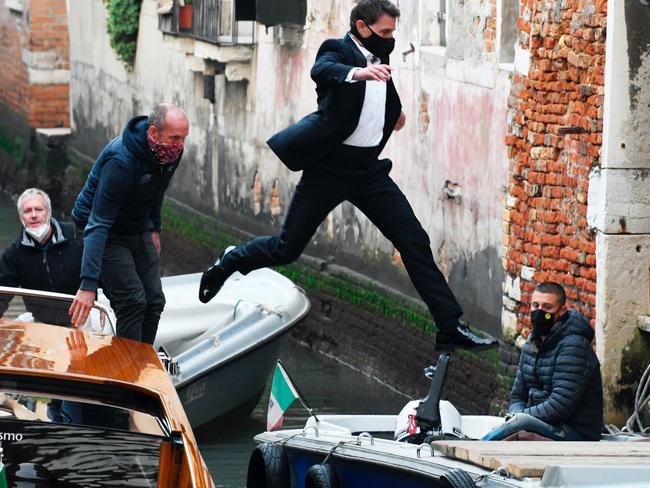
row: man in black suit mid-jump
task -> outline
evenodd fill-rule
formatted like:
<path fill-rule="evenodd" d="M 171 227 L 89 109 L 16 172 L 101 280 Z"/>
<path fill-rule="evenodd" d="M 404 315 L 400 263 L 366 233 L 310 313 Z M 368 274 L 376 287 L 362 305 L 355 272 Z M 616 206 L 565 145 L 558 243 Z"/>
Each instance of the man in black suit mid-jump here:
<path fill-rule="evenodd" d="M 244 274 L 259 268 L 287 264 L 297 259 L 327 214 L 343 201 L 349 201 L 365 214 L 393 244 L 400 254 L 414 286 L 430 310 L 439 330 L 436 341 L 438 346 L 461 347 L 476 350 L 497 346 L 496 340 L 478 337 L 461 319 L 462 310 L 442 274 L 434 263 L 429 239 L 404 195 L 389 175 L 392 165 L 389 159 L 377 159 L 392 133 L 403 128 L 406 119 L 392 77 L 388 58 L 396 43 L 393 36 L 400 11 L 390 0 L 360 0 L 351 12 L 350 31 L 344 38 L 326 40 L 320 48 L 310 74 L 316 85 L 318 110 L 271 137 L 267 144 L 292 171 L 303 170 L 302 178 L 297 185 L 279 235 L 258 237 L 246 243 L 224 251 L 216 263 L 203 274 L 199 291 L 199 299 L 205 303 L 214 297 L 231 274 L 238 271 Z"/>

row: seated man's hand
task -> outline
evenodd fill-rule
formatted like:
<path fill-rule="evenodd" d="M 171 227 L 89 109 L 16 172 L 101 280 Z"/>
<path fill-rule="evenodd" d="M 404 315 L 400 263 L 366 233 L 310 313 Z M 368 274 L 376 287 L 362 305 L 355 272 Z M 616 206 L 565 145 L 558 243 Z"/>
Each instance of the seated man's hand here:
<path fill-rule="evenodd" d="M 71 322 L 72 326 L 77 328 L 83 326 L 88 318 L 90 312 L 94 303 L 96 293 L 93 291 L 79 289 L 68 312 L 71 317 Z"/>

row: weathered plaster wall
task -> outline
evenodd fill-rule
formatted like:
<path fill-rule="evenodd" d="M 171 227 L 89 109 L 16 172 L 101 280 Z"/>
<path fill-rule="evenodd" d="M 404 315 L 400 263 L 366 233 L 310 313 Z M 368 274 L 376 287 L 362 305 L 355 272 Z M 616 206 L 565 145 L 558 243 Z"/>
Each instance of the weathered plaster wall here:
<path fill-rule="evenodd" d="M 186 111 L 191 124 L 183 164 L 178 171 L 171 189 L 173 195 L 203 210 L 213 209 L 211 170 L 213 151 L 216 141 L 213 106 L 203 96 L 202 74 L 187 68 L 188 56 L 180 45 L 166 46 L 158 28 L 157 1 L 143 0 L 135 65 L 130 71 L 117 59 L 106 34 L 106 10 L 102 0 L 70 0 L 71 50 L 72 78 L 71 89 L 74 120 L 74 134 L 72 144 L 81 153 L 94 158 L 108 141 L 120 134 L 129 117 L 148 113 L 155 104 L 162 101 L 170 101 L 179 105 Z"/>
<path fill-rule="evenodd" d="M 641 332 L 637 326 L 650 324 L 650 235 L 650 115 L 650 8 L 639 2 L 616 1 L 609 1 L 608 10 L 603 147 L 601 165 L 592 172 L 589 185 L 589 224 L 596 230 L 596 253 L 598 280 L 596 303 L 597 352 L 600 357 L 605 386 L 606 417 L 618 425 L 623 424 L 634 401 L 634 393 L 642 372 L 650 362 L 650 339 L 647 332 Z"/>
<path fill-rule="evenodd" d="M 218 47 L 189 39 L 175 39 L 159 33 L 154 0 L 143 0 L 135 69 L 128 73 L 117 61 L 104 37 L 104 10 L 100 0 L 70 0 L 72 33 L 73 93 L 77 147 L 87 154 L 96 153 L 107 139 L 117 134 L 127 117 L 165 98 L 186 108 L 191 124 L 188 148 L 181 170 L 171 186 L 171 195 L 207 212 L 218 211 L 223 219 L 255 233 L 277 231 L 299 175 L 288 172 L 264 144 L 270 135 L 315 109 L 315 91 L 308 73 L 320 43 L 326 38 L 343 35 L 347 29 L 352 0 L 314 0 L 309 2 L 305 32 L 259 26 L 255 49 Z M 395 135 L 383 154 L 395 162 L 392 175 L 413 204 L 414 210 L 431 236 L 433 252 L 466 307 L 470 319 L 498 334 L 503 270 L 500 266 L 501 211 L 507 164 L 503 142 L 506 132 L 506 103 L 509 91 L 509 72 L 497 69 L 494 41 L 496 3 L 473 0 L 464 9 L 447 12 L 447 49 L 435 44 L 427 25 L 422 25 L 423 13 L 435 19 L 432 2 L 404 2 L 392 63 L 396 69 L 394 75 L 407 117 L 407 128 Z M 321 256 L 334 255 L 336 261 L 414 295 L 395 251 L 364 216 L 346 203 L 335 210 L 318 231 L 308 252 Z M 202 98 L 203 77 L 215 73 L 216 97 L 214 105 Z M 442 190 L 447 180 L 460 188 L 460 196 L 449 199 Z M 401 53 L 408 50 L 411 42 L 417 50 L 402 59 Z M 476 14 L 482 19 L 479 23 L 464 18 Z"/>

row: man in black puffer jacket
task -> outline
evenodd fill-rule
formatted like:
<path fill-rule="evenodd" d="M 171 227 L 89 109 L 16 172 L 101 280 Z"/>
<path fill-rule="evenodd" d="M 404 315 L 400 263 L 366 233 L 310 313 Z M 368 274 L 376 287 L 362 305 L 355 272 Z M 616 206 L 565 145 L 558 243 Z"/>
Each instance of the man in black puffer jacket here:
<path fill-rule="evenodd" d="M 508 418 L 505 424 L 488 434 L 483 440 L 497 440 L 505 438 L 519 431 L 531 432 L 554 440 L 595 441 L 600 439 L 603 422 L 603 403 L 602 382 L 599 362 L 592 348 L 594 333 L 586 318 L 579 312 L 567 309 L 565 292 L 562 286 L 553 282 L 544 282 L 537 286 L 531 298 L 531 313 L 532 333 L 522 349 L 518 370 L 512 391 Z"/>
<path fill-rule="evenodd" d="M 23 227 L 20 237 L 11 243 L 3 253 L 0 259 L 0 285 L 26 288 L 72 294 L 76 293 L 80 283 L 79 277 L 82 251 L 81 247 L 75 239 L 72 225 L 57 222 L 52 216 L 50 197 L 41 189 L 31 188 L 24 191 L 19 198 L 17 204 L 19 215 Z M 62 302 L 24 297 L 25 307 L 38 322 L 66 326 L 70 324 L 67 302 Z M 8 307 L 11 296 L 0 294 L 0 317 L 4 314 Z"/>

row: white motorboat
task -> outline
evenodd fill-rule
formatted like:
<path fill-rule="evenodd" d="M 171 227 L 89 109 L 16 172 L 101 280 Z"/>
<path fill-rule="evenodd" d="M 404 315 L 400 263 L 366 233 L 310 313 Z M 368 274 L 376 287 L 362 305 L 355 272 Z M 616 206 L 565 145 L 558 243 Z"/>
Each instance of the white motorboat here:
<path fill-rule="evenodd" d="M 236 273 L 230 277 L 216 297 L 205 305 L 197 299 L 201 274 L 189 274 L 162 278 L 166 305 L 160 321 L 155 343 L 157 350 L 163 349 L 168 371 L 191 423 L 195 427 L 229 414 L 248 415 L 258 402 L 275 365 L 282 337 L 309 312 L 310 303 L 304 292 L 291 281 L 275 271 L 265 268 L 251 272 L 246 276 Z M 104 334 L 114 334 L 115 317 L 108 300 L 100 290 L 98 301 L 111 320 L 101 320 L 97 312 L 93 313 L 84 329 Z M 14 317 L 20 315 L 22 321 L 46 321 L 38 315 L 38 308 L 31 306 L 27 311 L 21 302 L 16 302 L 11 313 Z M 68 303 L 58 306 L 45 316 L 67 317 Z M 33 301 L 38 301 L 40 296 L 57 296 L 69 300 L 74 297 L 32 290 Z M 24 293 L 23 289 L 0 287 L 8 293 Z"/>
<path fill-rule="evenodd" d="M 517 488 L 599 488 L 622 487 L 650 488 L 650 442 L 605 442 L 650 440 L 646 437 L 623 434 L 608 437 L 599 442 L 497 441 L 479 441 L 484 435 L 504 422 L 502 417 L 460 415 L 452 404 L 439 400 L 449 357 L 443 354 L 432 376 L 431 390 L 425 400 L 409 402 L 399 415 L 321 415 L 309 417 L 303 429 L 289 429 L 262 433 L 255 437 L 257 444 L 249 460 L 247 488 L 346 488 L 350 487 L 399 488 L 443 487 L 447 488 L 504 487 Z"/>
<path fill-rule="evenodd" d="M 160 321 L 155 346 L 162 347 L 170 358 L 172 379 L 192 425 L 197 426 L 231 413 L 247 416 L 258 402 L 276 362 L 281 338 L 309 312 L 310 303 L 304 292 L 288 279 L 276 272 L 266 268 L 254 271 L 245 276 L 237 273 L 230 277 L 216 297 L 205 305 L 198 300 L 200 274 L 193 274 L 165 277 L 162 281 L 167 302 Z"/>

